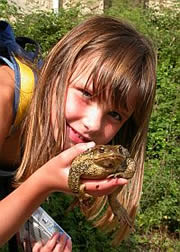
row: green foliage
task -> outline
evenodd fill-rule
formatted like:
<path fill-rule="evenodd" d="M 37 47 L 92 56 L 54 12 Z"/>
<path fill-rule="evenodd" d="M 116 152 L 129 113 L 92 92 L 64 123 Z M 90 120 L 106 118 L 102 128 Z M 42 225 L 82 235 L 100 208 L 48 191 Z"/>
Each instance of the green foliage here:
<path fill-rule="evenodd" d="M 159 13 L 156 10 L 136 8 L 132 5 L 128 5 L 129 1 L 124 1 L 114 0 L 112 7 L 107 11 L 106 15 L 127 19 L 142 32 L 153 40 L 158 54 L 157 81 L 157 88 L 156 99 L 150 124 L 147 148 L 147 154 L 145 166 L 145 174 L 142 199 L 136 223 L 136 232 L 129 237 L 119 248 L 113 248 L 109 245 L 110 237 L 108 237 L 91 226 L 84 218 L 77 209 L 66 215 L 66 210 L 72 198 L 59 193 L 54 195 L 50 199 L 50 203 L 45 203 L 44 206 L 49 213 L 56 219 L 73 238 L 73 251 L 146 251 L 178 251 L 179 217 L 179 201 L 180 197 L 179 193 L 180 135 L 180 116 L 179 75 L 180 70 L 179 61 L 179 11 L 165 9 Z M 11 22 L 17 35 L 24 35 L 36 39 L 42 46 L 43 55 L 67 32 L 80 21 L 84 17 L 80 17 L 78 8 L 74 8 L 67 10 L 61 10 L 58 15 L 51 12 L 44 12 L 40 11 L 25 15 L 16 6 L 8 5 L 6 0 L 0 1 L 0 17 Z"/>
<path fill-rule="evenodd" d="M 61 39 L 63 35 L 67 33 L 74 26 L 78 23 L 79 20 L 78 15 L 78 9 L 70 9 L 66 11 L 62 9 L 58 14 L 57 14 L 52 11 L 46 12 L 41 11 L 37 11 L 22 18 L 21 22 L 17 21 L 14 25 L 15 31 L 18 36 L 25 34 L 30 37 L 31 37 L 40 43 L 42 50 L 44 54 L 54 45 Z"/>
<path fill-rule="evenodd" d="M 13 4 L 9 5 L 7 0 L 1 0 L 0 3 L 0 18 L 2 19 L 6 19 L 10 21 L 10 19 L 14 17 L 18 18 L 20 10 L 20 8 Z"/>
<path fill-rule="evenodd" d="M 24 15 L 24 14 L 19 7 L 8 5 L 7 1 L 3 0 L 3 3 L 0 4 L 0 10 L 3 10 L 1 14 L 0 13 L 0 18 L 7 20 L 11 23 L 14 29 L 16 36 L 26 36 L 31 38 L 37 41 L 41 46 L 43 55 L 46 55 L 47 53 L 61 38 L 79 22 L 81 18 L 79 12 L 79 8 L 69 8 L 68 10 L 60 9 L 60 12 L 58 14 L 53 12 L 52 10 L 46 12 L 37 10 L 29 14 Z M 9 8 L 10 12 L 6 12 Z"/>

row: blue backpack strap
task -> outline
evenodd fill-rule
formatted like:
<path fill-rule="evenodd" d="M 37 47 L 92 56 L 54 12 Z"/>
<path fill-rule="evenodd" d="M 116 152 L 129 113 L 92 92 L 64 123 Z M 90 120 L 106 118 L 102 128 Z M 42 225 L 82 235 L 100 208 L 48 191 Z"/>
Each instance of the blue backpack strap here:
<path fill-rule="evenodd" d="M 6 63 L 13 71 L 14 69 L 14 67 L 11 61 L 8 59 L 2 56 L 0 56 L 0 59 Z"/>
<path fill-rule="evenodd" d="M 20 72 L 19 67 L 15 60 L 13 56 L 11 55 L 10 57 L 11 61 L 4 57 L 0 56 L 0 59 L 4 61 L 13 71 L 14 69 L 15 77 L 15 89 L 14 94 L 13 111 L 13 115 L 14 119 L 15 119 L 18 108 L 19 103 L 20 89 L 21 82 L 20 77 Z"/>

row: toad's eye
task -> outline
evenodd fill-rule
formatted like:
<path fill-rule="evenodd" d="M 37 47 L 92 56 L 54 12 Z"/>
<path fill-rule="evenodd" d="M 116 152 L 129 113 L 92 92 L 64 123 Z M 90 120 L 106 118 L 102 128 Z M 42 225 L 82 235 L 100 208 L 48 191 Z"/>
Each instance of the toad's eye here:
<path fill-rule="evenodd" d="M 100 147 L 99 150 L 100 153 L 104 153 L 104 147 Z"/>
<path fill-rule="evenodd" d="M 117 112 L 113 111 L 112 111 L 108 113 L 110 114 L 109 115 L 116 120 L 121 121 L 122 119 L 121 115 Z"/>

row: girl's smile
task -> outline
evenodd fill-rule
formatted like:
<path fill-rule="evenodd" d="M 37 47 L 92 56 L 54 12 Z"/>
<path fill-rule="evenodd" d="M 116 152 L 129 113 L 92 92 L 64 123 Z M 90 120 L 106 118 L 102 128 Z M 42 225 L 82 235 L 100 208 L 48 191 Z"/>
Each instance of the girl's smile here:
<path fill-rule="evenodd" d="M 90 139 L 86 138 L 82 135 L 79 133 L 69 125 L 67 123 L 67 133 L 69 140 L 70 141 L 75 144 L 80 143 L 81 143 L 92 141 Z"/>

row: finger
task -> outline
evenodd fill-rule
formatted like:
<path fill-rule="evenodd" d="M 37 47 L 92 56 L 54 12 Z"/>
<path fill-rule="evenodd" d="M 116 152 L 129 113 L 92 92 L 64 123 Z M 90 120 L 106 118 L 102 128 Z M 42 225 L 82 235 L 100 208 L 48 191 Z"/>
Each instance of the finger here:
<path fill-rule="evenodd" d="M 42 241 L 39 241 L 37 242 L 33 245 L 32 252 L 40 252 L 43 246 L 43 245 Z"/>
<path fill-rule="evenodd" d="M 49 252 L 53 251 L 56 246 L 56 245 L 59 241 L 60 235 L 57 231 L 57 233 L 54 233 L 52 236 L 47 242 L 44 246 L 42 250 L 44 252 Z"/>
<path fill-rule="evenodd" d="M 31 252 L 31 243 L 29 239 L 26 239 L 26 241 L 25 239 L 23 243 L 24 251 L 29 252 Z"/>
<path fill-rule="evenodd" d="M 66 245 L 64 251 L 65 252 L 71 252 L 72 250 L 72 240 L 70 239 L 68 239 L 66 243 Z"/>
<path fill-rule="evenodd" d="M 55 250 L 54 248 L 53 252 L 64 252 L 65 247 L 67 242 L 67 238 L 65 234 L 61 234 L 58 242 L 56 245 Z"/>
<path fill-rule="evenodd" d="M 61 163 L 65 163 L 64 164 L 65 167 L 71 163 L 74 158 L 82 153 L 88 149 L 94 147 L 95 145 L 95 143 L 93 142 L 89 142 L 85 143 L 81 143 L 77 144 L 70 148 L 64 151 L 58 156 L 57 157 L 61 158 Z"/>
<path fill-rule="evenodd" d="M 90 180 L 85 182 L 85 191 L 89 194 L 93 195 L 94 196 L 101 196 L 111 194 L 117 187 L 122 186 L 128 183 L 129 182 L 125 179 L 121 178 L 113 178 L 113 179 L 95 180 Z"/>

